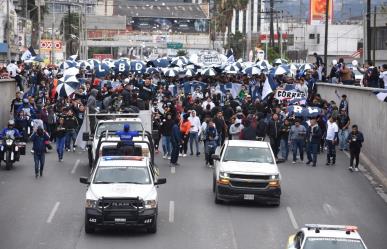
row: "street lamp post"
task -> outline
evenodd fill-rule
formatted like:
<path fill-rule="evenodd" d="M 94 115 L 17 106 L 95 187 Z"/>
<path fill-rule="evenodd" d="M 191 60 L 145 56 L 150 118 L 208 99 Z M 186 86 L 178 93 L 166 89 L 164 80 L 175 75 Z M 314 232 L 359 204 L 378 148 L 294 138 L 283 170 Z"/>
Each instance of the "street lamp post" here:
<path fill-rule="evenodd" d="M 39 56 L 41 53 L 41 45 L 40 47 L 41 39 L 41 0 L 36 1 L 38 2 L 38 7 L 37 5 L 38 9 L 38 44 L 39 48 L 38 46 Z"/>
<path fill-rule="evenodd" d="M 324 70 L 325 75 L 327 75 L 328 57 L 327 59 L 328 47 L 328 31 L 329 13 L 329 0 L 326 0 L 325 20 L 325 31 L 324 48 L 324 63 L 325 65 Z"/>
<path fill-rule="evenodd" d="M 10 40 L 10 33 L 12 33 L 8 31 L 7 34 L 7 44 L 8 48 L 7 53 L 7 58 L 10 63 L 11 57 L 11 53 L 10 49 L 11 51 Z M 10 11 L 9 0 L 5 0 L 7 1 L 7 23 L 6 21 L 7 25 L 7 28 L 9 31 L 10 27 Z"/>

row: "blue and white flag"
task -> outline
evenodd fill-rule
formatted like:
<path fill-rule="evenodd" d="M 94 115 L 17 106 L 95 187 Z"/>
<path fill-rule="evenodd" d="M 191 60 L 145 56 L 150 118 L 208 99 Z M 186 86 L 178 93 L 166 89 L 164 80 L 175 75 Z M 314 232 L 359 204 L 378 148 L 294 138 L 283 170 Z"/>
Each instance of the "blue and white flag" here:
<path fill-rule="evenodd" d="M 171 92 L 172 96 L 176 96 L 178 93 L 178 89 L 177 85 L 173 84 L 171 84 L 170 86 L 169 84 L 168 90 Z"/>
<path fill-rule="evenodd" d="M 387 90 L 384 90 L 380 91 L 375 91 L 374 94 L 376 95 L 377 99 L 383 102 L 387 102 Z"/>
<path fill-rule="evenodd" d="M 33 46 L 30 47 L 22 54 L 21 59 L 23 61 L 28 60 L 35 56 L 36 56 L 36 54 L 33 48 L 31 47 Z"/>
<path fill-rule="evenodd" d="M 242 85 L 238 83 L 228 83 L 224 84 L 220 84 L 219 87 L 219 88 L 222 93 L 223 94 L 227 94 L 225 93 L 229 90 L 234 99 L 235 98 L 238 96 L 238 95 L 241 89 L 241 87 Z"/>
<path fill-rule="evenodd" d="M 262 99 L 262 90 L 261 90 L 259 85 L 256 83 L 254 84 L 250 84 L 249 87 L 249 93 L 251 96 L 253 101 L 255 101 L 257 99 Z"/>
<path fill-rule="evenodd" d="M 268 74 L 265 81 L 262 92 L 262 99 L 264 99 L 270 94 L 277 88 L 277 85 L 274 80 L 273 75 Z"/>
<path fill-rule="evenodd" d="M 77 59 L 78 55 L 78 52 L 77 54 L 69 56 L 68 60 L 75 61 Z"/>

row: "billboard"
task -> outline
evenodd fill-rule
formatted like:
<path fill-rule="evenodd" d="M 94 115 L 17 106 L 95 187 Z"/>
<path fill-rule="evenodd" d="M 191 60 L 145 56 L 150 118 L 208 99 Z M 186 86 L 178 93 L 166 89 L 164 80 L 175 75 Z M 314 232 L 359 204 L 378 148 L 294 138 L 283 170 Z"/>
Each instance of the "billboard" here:
<path fill-rule="evenodd" d="M 40 42 L 40 49 L 45 50 L 52 50 L 52 40 L 46 39 L 42 39 Z M 54 49 L 57 50 L 62 50 L 62 41 L 60 40 L 54 40 Z"/>
<path fill-rule="evenodd" d="M 170 32 L 193 33 L 209 33 L 209 21 L 206 19 L 187 19 L 165 18 L 138 17 L 133 17 L 131 23 L 133 30 L 144 31 L 159 31 Z"/>
<path fill-rule="evenodd" d="M 309 23 L 313 25 L 325 24 L 326 4 L 327 0 L 310 0 L 310 10 Z M 328 21 L 329 24 L 331 24 L 333 19 L 333 0 L 328 0 L 329 2 Z"/>

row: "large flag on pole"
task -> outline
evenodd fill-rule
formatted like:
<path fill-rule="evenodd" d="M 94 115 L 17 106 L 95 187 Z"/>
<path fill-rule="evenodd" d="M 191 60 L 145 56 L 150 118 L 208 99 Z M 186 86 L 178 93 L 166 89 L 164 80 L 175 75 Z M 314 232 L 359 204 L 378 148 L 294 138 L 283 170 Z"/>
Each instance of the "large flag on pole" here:
<path fill-rule="evenodd" d="M 90 123 L 89 122 L 88 110 L 86 110 L 84 117 L 84 119 L 82 125 L 79 130 L 75 143 L 75 145 L 76 145 L 81 148 L 84 149 L 86 148 L 87 142 L 85 141 L 83 141 L 83 133 L 86 132 L 90 131 L 88 127 Z"/>
<path fill-rule="evenodd" d="M 28 60 L 37 55 L 31 45 L 22 55 L 21 58 L 22 61 Z"/>

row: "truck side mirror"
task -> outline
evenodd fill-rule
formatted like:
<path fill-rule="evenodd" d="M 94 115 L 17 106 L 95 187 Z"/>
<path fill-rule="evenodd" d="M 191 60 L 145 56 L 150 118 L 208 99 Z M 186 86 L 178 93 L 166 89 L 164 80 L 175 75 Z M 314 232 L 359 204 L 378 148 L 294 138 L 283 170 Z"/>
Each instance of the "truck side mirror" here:
<path fill-rule="evenodd" d="M 87 177 L 80 177 L 80 183 L 86 184 L 90 184 L 89 178 Z"/>
<path fill-rule="evenodd" d="M 166 178 L 159 178 L 155 184 L 155 185 L 159 185 L 164 184 L 167 182 Z"/>

